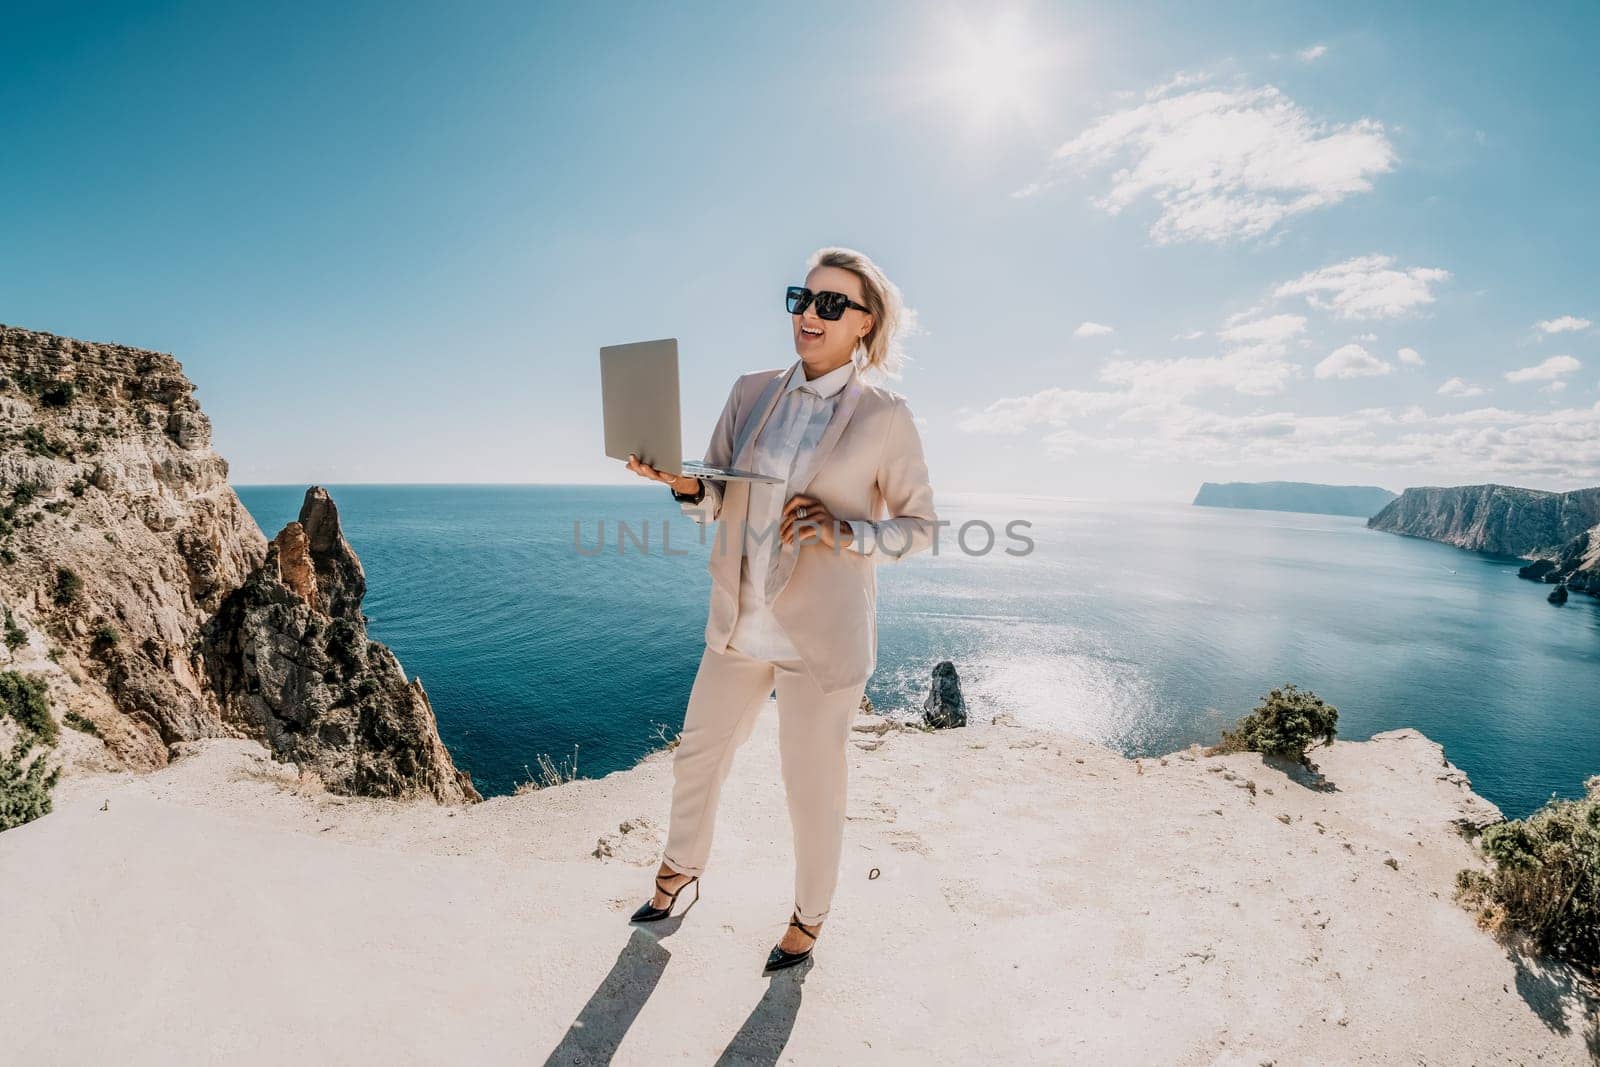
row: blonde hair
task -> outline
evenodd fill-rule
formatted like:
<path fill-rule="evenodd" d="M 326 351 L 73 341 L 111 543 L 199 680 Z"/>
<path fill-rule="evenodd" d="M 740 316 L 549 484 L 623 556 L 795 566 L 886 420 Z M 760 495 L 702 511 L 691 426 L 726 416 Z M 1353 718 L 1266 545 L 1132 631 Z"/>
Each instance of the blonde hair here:
<path fill-rule="evenodd" d="M 862 282 L 864 303 L 873 317 L 874 325 L 866 335 L 859 339 L 853 355 L 863 373 L 875 371 L 891 378 L 899 378 L 904 363 L 908 361 L 901 344 L 902 339 L 915 328 L 915 311 L 905 305 L 901 291 L 868 256 L 855 250 L 841 247 L 825 247 L 813 253 L 807 263 L 808 272 L 818 267 L 838 267 L 855 273 Z"/>

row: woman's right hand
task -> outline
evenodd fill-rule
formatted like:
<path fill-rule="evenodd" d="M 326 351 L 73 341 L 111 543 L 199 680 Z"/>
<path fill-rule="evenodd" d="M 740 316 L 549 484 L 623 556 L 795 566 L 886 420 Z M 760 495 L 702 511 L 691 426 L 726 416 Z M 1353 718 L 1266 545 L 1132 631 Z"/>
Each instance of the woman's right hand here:
<path fill-rule="evenodd" d="M 639 459 L 636 453 L 629 453 L 627 464 L 628 469 L 645 478 L 661 482 L 672 488 L 674 492 L 684 496 L 692 496 L 699 492 L 700 483 L 698 478 L 690 476 L 678 476 L 658 470 Z"/>

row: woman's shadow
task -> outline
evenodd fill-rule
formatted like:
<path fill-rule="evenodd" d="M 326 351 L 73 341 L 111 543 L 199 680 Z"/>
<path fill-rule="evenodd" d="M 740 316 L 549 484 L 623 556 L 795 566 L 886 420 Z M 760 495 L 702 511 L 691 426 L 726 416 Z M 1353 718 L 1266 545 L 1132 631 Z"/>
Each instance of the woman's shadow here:
<path fill-rule="evenodd" d="M 671 957 L 662 939 L 675 933 L 694 905 L 680 915 L 654 923 L 652 931 L 636 925 L 626 944 L 561 1041 L 545 1059 L 546 1066 L 608 1064 L 660 981 Z M 776 974 L 762 997 L 715 1063 L 722 1064 L 777 1064 L 792 1032 L 799 1012 L 804 974 L 812 965 L 810 961 Z"/>

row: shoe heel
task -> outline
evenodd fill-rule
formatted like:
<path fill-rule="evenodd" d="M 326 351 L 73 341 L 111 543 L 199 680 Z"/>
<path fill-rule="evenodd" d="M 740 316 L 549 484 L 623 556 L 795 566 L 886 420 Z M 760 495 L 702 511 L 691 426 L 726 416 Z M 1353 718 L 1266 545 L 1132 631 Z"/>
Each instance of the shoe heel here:
<path fill-rule="evenodd" d="M 669 901 L 665 908 L 658 908 L 653 905 L 653 898 L 638 908 L 630 918 L 630 922 L 650 922 L 659 921 L 670 916 L 679 895 L 691 885 L 695 885 L 695 895 L 690 907 L 697 903 L 700 895 L 698 875 L 689 876 L 689 880 L 681 885 L 675 890 L 670 891 L 660 884 L 663 876 L 657 875 L 656 884 L 659 890 L 669 894 Z"/>

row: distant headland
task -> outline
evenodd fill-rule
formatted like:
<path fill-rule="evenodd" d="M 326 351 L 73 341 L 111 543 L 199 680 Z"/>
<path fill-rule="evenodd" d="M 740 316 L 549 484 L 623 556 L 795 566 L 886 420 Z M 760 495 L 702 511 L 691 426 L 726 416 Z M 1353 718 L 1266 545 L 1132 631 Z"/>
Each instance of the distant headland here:
<path fill-rule="evenodd" d="M 1276 481 L 1252 483 L 1203 483 L 1193 502 L 1197 506 L 1300 512 L 1318 514 L 1352 516 L 1366 518 L 1375 514 L 1397 498 L 1398 494 L 1377 486 L 1345 486 Z"/>

